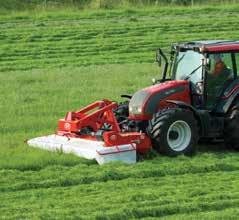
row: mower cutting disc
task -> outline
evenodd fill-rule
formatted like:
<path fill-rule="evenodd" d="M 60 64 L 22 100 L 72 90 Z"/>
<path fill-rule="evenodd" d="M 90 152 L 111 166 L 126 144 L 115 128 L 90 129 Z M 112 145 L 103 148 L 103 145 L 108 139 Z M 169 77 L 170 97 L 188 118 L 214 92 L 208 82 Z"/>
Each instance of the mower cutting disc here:
<path fill-rule="evenodd" d="M 95 141 L 79 138 L 69 138 L 64 136 L 56 135 L 50 135 L 48 136 L 38 137 L 27 141 L 28 145 L 52 151 L 61 151 L 65 153 L 73 153 L 81 157 L 88 159 L 95 159 L 99 164 L 103 164 L 112 161 L 121 161 L 127 163 L 136 163 L 136 148 L 135 144 L 130 144 L 115 146 L 105 147 L 104 142 L 100 141 Z"/>

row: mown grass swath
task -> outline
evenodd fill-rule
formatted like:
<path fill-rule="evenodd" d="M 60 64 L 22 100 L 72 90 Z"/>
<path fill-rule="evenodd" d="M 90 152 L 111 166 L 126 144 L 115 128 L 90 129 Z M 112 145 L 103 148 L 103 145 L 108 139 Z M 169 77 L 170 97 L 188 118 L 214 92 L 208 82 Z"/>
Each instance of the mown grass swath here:
<path fill-rule="evenodd" d="M 23 140 L 33 137 L 53 133 L 56 128 L 57 120 L 65 115 L 67 111 L 75 110 L 97 100 L 104 98 L 120 101 L 119 94 L 131 94 L 141 88 L 151 84 L 151 77 L 160 77 L 160 70 L 154 62 L 156 47 L 168 50 L 171 43 L 201 39 L 237 39 L 239 34 L 238 26 L 239 24 L 238 5 L 225 6 L 185 8 L 187 7 L 104 10 L 96 11 L 61 10 L 57 11 L 43 11 L 37 15 L 32 12 L 22 12 L 0 16 L 0 160 L 0 217 L 8 219 L 24 218 L 31 219 L 63 219 L 67 218 L 84 219 L 120 219 L 139 218 L 154 219 L 161 217 L 172 219 L 201 219 L 210 218 L 237 219 L 239 200 L 238 188 L 239 184 L 238 178 L 239 170 L 238 153 L 229 150 L 218 144 L 207 146 L 200 145 L 198 154 L 191 158 L 185 157 L 169 158 L 153 154 L 149 159 L 130 166 L 119 163 L 108 164 L 100 167 L 93 161 L 88 161 L 72 155 L 65 155 L 60 152 L 52 153 L 27 147 Z"/>
<path fill-rule="evenodd" d="M 192 39 L 206 39 L 223 38 L 232 39 L 237 37 L 238 11 L 238 6 L 231 8 L 197 8 L 192 11 L 190 8 L 142 10 L 137 11 L 131 10 L 121 10 L 106 12 L 90 12 L 54 13 L 35 15 L 8 16 L 1 18 L 1 32 L 0 36 L 1 46 L 1 64 L 0 71 L 23 70 L 29 70 L 33 68 L 75 66 L 99 65 L 113 63 L 130 63 L 135 62 L 139 63 L 144 62 L 150 63 L 154 61 L 154 54 L 155 48 L 159 47 L 168 48 L 171 42 L 184 41 Z M 223 13 L 223 16 L 218 17 L 218 12 Z M 69 22 L 71 26 L 69 29 Z"/>

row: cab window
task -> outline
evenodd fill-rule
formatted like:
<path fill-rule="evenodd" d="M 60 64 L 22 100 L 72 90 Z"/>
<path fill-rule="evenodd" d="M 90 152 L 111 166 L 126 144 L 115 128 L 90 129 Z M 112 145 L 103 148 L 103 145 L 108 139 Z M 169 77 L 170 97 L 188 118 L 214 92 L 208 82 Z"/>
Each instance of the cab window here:
<path fill-rule="evenodd" d="M 178 54 L 177 55 L 175 59 L 174 64 L 172 79 L 175 80 L 183 80 L 187 79 L 188 80 L 194 84 L 202 80 L 202 61 L 204 57 L 203 55 L 195 51 L 191 50 L 186 50 L 188 51 L 176 53 Z"/>

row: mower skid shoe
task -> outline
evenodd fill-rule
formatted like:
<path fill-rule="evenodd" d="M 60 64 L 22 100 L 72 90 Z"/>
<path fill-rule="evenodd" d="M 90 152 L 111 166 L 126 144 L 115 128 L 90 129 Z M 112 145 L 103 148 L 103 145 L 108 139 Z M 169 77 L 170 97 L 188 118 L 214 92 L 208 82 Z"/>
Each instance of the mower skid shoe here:
<path fill-rule="evenodd" d="M 27 141 L 28 145 L 30 146 L 52 151 L 60 151 L 64 153 L 72 153 L 80 157 L 88 159 L 94 159 L 100 164 L 107 163 L 113 161 L 121 161 L 127 163 L 136 163 L 136 148 L 135 144 L 130 144 L 122 145 L 107 147 L 104 146 L 104 142 L 99 141 L 95 141 L 79 138 L 69 138 L 64 136 L 54 135 L 45 136 L 34 138 Z"/>

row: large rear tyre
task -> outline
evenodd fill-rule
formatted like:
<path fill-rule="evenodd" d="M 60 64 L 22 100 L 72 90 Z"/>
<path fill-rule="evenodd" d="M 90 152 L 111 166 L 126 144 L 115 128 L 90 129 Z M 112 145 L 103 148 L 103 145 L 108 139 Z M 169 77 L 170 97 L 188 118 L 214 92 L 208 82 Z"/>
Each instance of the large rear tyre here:
<path fill-rule="evenodd" d="M 153 118 L 149 123 L 148 131 L 150 138 L 151 136 L 152 144 L 153 148 L 159 152 L 169 156 L 176 156 L 180 154 L 191 155 L 195 152 L 195 146 L 198 141 L 199 137 L 198 132 L 197 122 L 193 114 L 190 110 L 182 109 L 167 109 L 155 114 Z"/>
<path fill-rule="evenodd" d="M 229 111 L 225 120 L 224 137 L 224 141 L 226 146 L 232 148 L 236 149 L 234 150 L 239 150 L 239 133 L 238 135 L 239 127 L 239 105 L 234 105 Z"/>

